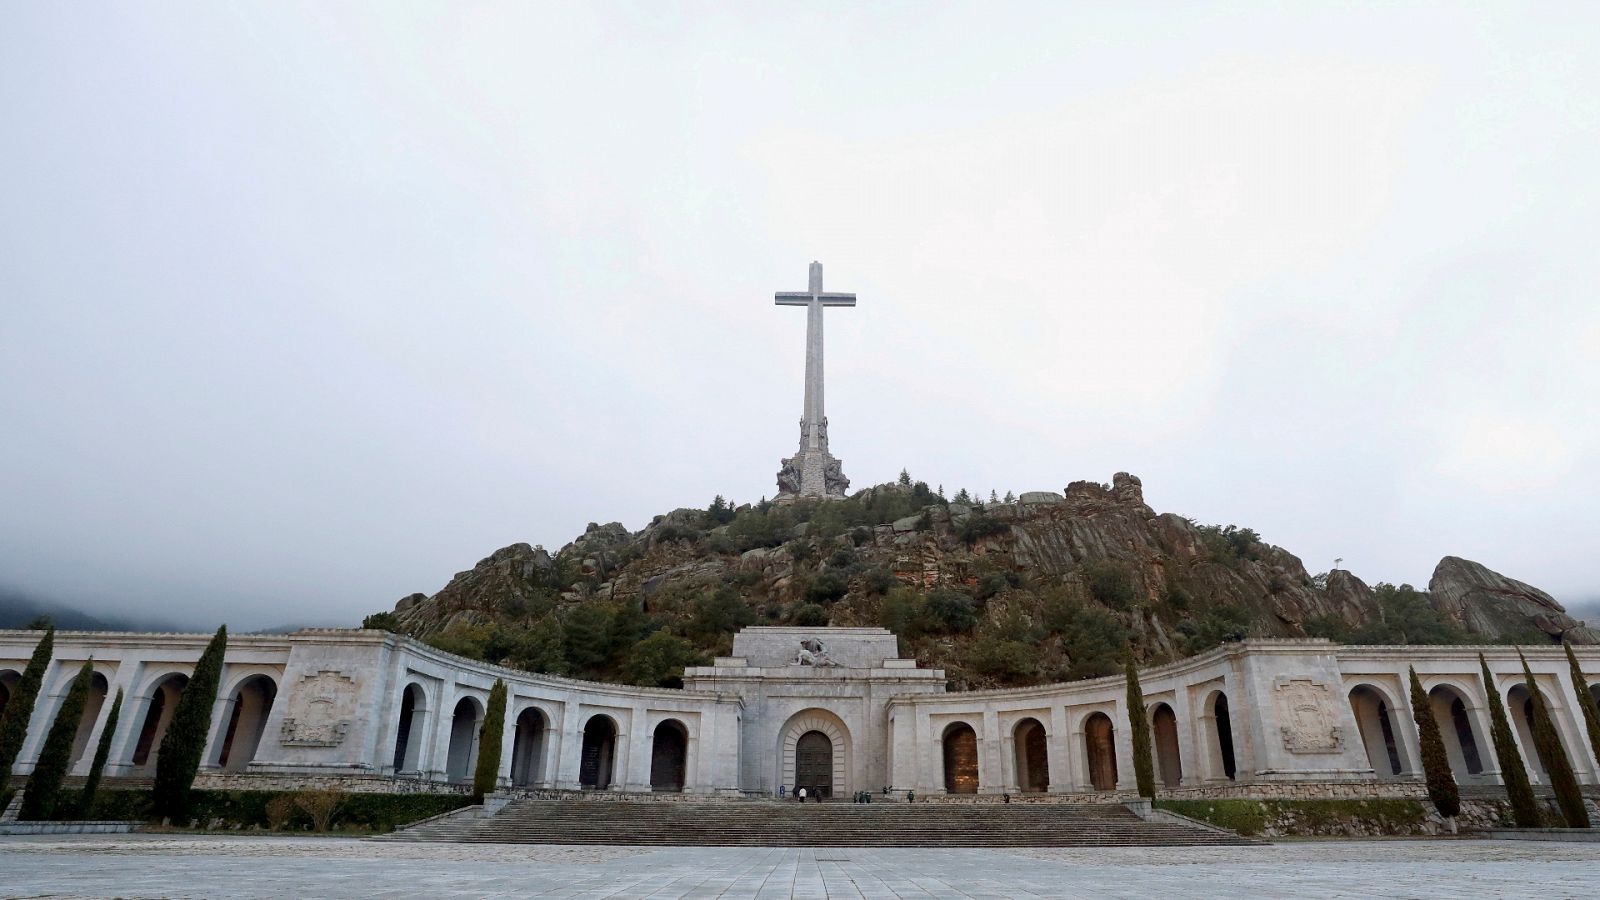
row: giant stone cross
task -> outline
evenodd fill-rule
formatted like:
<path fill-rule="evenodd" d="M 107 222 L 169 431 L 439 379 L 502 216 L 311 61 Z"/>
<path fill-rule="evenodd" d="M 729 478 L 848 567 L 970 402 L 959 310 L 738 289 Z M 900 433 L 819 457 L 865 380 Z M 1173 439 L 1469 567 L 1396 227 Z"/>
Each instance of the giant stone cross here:
<path fill-rule="evenodd" d="M 809 289 L 804 292 L 778 292 L 775 296 L 775 305 L 808 307 L 804 404 L 799 451 L 794 457 L 782 461 L 777 477 L 779 490 L 777 500 L 790 500 L 803 497 L 844 499 L 850 480 L 842 474 L 841 462 L 830 454 L 828 447 L 827 420 L 824 412 L 823 309 L 830 306 L 855 306 L 855 294 L 823 292 L 822 264 L 812 261 L 809 273 Z"/>

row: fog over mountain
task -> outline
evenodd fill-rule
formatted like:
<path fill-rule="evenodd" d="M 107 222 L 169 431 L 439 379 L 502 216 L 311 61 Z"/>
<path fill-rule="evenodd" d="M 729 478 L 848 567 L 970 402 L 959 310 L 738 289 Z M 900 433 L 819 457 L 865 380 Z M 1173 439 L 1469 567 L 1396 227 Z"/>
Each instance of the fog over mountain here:
<path fill-rule="evenodd" d="M 1424 584 L 1442 556 L 1464 556 L 1576 606 L 1600 601 L 1593 546 L 1600 531 L 1600 259 L 1591 246 L 1600 228 L 1598 6 L 1288 6 L 1247 12 L 1197 5 L 725 8 L 707 6 L 31 4 L 12 7 L 0 32 L 0 298 L 0 585 L 104 618 L 247 629 L 298 623 L 352 623 L 414 591 L 435 592 L 495 549 L 521 541 L 557 549 L 597 521 L 639 527 L 672 508 L 771 497 L 779 459 L 796 452 L 805 316 L 773 305 L 772 292 L 802 289 L 812 259 L 860 305 L 827 312 L 827 397 L 832 451 L 858 487 L 892 480 L 903 469 L 949 492 L 1060 490 L 1071 481 L 1138 472 L 1151 506 L 1209 523 L 1246 525 L 1323 572 L 1337 559 L 1364 581 Z"/>

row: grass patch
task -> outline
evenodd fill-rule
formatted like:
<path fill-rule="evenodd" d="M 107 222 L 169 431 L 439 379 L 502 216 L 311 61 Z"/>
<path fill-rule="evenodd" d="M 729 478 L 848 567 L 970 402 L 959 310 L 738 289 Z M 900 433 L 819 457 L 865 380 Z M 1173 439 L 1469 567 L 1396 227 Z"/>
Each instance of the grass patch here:
<path fill-rule="evenodd" d="M 332 831 L 368 833 L 386 833 L 408 823 L 454 810 L 470 804 L 472 798 L 463 794 L 414 794 L 348 793 L 332 823 Z M 298 792 L 197 790 L 192 794 L 196 827 L 236 830 L 265 830 L 269 828 L 268 803 L 275 798 L 293 795 Z M 102 790 L 95 798 L 94 809 L 80 818 L 95 820 L 149 821 L 151 817 L 151 793 L 147 790 Z M 313 829 L 309 814 L 297 808 L 288 818 L 283 830 L 290 832 L 303 832 Z M 76 810 L 80 801 L 79 790 L 63 791 L 62 808 Z"/>
<path fill-rule="evenodd" d="M 1270 826 L 1285 834 L 1311 836 L 1362 834 L 1398 835 L 1418 833 L 1427 819 L 1427 812 L 1422 801 L 1406 799 L 1311 800 L 1156 800 L 1156 807 L 1233 830 L 1243 835 L 1258 835 Z"/>

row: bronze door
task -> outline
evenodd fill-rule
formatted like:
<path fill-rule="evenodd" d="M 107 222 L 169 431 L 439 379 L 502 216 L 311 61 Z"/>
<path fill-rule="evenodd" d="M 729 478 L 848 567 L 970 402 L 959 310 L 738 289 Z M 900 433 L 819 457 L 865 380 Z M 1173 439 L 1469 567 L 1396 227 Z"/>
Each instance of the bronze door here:
<path fill-rule="evenodd" d="M 811 730 L 800 738 L 796 746 L 795 788 L 805 788 L 809 795 L 831 796 L 833 777 L 833 750 L 831 740 L 821 732 Z"/>

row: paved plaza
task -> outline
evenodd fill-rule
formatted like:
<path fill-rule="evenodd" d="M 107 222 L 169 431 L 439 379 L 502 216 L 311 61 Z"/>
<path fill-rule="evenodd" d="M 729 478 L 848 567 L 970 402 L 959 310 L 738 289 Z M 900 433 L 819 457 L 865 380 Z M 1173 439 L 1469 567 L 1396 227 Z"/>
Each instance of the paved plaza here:
<path fill-rule="evenodd" d="M 285 897 L 528 896 L 578 898 L 752 898 L 1269 897 L 1600 897 L 1600 846 L 1533 842 L 1441 841 L 1304 842 L 1255 847 L 1189 849 L 977 850 L 689 848 L 649 849 L 507 845 L 394 844 L 348 839 L 131 835 L 0 839 L 0 894 L 9 897 Z"/>

